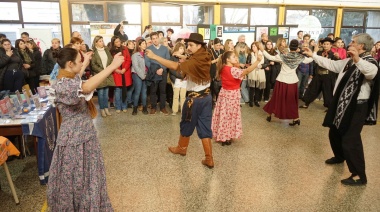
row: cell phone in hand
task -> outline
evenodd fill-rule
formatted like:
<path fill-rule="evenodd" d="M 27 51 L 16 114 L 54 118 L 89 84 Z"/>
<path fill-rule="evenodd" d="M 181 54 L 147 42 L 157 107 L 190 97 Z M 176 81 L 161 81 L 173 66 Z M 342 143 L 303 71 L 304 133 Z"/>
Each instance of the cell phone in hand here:
<path fill-rule="evenodd" d="M 128 24 L 128 21 L 124 21 L 122 22 L 124 25 Z"/>

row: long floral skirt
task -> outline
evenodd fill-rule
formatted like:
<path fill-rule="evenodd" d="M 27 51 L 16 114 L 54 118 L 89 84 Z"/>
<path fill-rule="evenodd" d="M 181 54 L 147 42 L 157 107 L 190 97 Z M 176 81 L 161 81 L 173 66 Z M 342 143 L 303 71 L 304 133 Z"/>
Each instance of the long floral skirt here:
<path fill-rule="evenodd" d="M 104 167 L 104 163 L 100 147 L 99 141 L 95 139 L 75 146 L 56 146 L 54 153 L 50 170 L 50 178 L 49 178 L 47 194 L 48 204 L 50 211 L 113 211 L 107 192 L 106 181 L 106 176 Z"/>
<path fill-rule="evenodd" d="M 242 127 L 241 116 L 240 101 L 241 95 L 239 89 L 235 90 L 226 90 L 222 88 L 219 95 L 214 111 L 212 119 L 212 130 L 214 139 L 219 142 L 224 142 L 234 138 L 240 138 L 242 135 Z"/>

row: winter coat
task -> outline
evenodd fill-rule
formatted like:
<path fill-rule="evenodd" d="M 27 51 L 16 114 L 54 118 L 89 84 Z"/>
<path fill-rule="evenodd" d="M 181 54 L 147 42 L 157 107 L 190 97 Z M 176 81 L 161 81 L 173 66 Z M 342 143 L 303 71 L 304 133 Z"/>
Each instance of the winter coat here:
<path fill-rule="evenodd" d="M 125 86 L 129 86 L 132 85 L 132 80 L 131 67 L 132 61 L 129 52 L 127 48 L 124 48 L 122 52 L 122 53 L 124 57 L 124 61 L 120 69 L 124 69 L 123 68 L 126 70 L 123 75 L 115 72 L 113 73 L 114 83 L 115 81 L 115 86 L 123 86 L 122 81 L 122 77 L 126 78 L 125 79 Z"/>
<path fill-rule="evenodd" d="M 91 68 L 93 75 L 95 75 L 99 73 L 105 69 L 107 67 L 103 67 L 103 65 L 99 54 L 97 49 L 95 47 L 93 50 L 93 56 L 91 60 Z M 102 88 L 110 86 L 115 86 L 115 85 L 112 73 L 111 75 L 110 75 L 96 88 Z M 108 66 L 112 63 L 113 59 L 112 55 L 111 54 L 107 47 L 104 47 L 108 58 L 107 61 L 107 66 Z"/>

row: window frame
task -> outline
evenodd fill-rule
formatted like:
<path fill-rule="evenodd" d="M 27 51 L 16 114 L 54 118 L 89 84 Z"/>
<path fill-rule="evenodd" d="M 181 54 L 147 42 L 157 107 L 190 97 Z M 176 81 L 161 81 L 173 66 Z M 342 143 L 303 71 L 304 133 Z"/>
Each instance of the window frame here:
<path fill-rule="evenodd" d="M 220 11 L 221 17 L 223 17 L 225 16 L 224 11 L 225 8 L 231 8 L 242 9 L 240 8 L 248 9 L 248 15 L 247 24 L 232 24 L 224 23 L 224 20 L 221 18 L 221 25 L 223 25 L 223 31 L 226 32 L 225 29 L 227 27 L 233 27 L 248 28 L 249 32 L 253 32 L 256 26 L 262 26 L 260 25 L 255 25 L 251 24 L 251 9 L 254 8 L 271 8 L 276 9 L 277 13 L 276 11 L 277 16 L 276 19 L 276 24 L 272 26 L 278 25 L 278 18 L 279 6 L 277 5 L 263 5 L 259 4 L 255 5 L 236 5 L 226 4 L 228 5 L 223 5 L 220 7 Z M 240 31 L 243 32 L 248 32 L 246 31 Z"/>
<path fill-rule="evenodd" d="M 306 7 L 286 7 L 285 10 L 284 25 L 288 25 L 286 21 L 287 15 L 287 11 L 290 10 L 302 10 L 309 11 L 309 15 L 311 15 L 313 14 L 313 10 L 334 10 L 336 12 L 335 15 L 334 21 L 334 25 L 333 27 L 329 26 L 323 26 L 321 25 L 322 28 L 332 28 L 334 32 L 337 24 L 336 22 L 337 16 L 337 9 L 339 8 L 333 8 L 333 9 L 326 7 L 318 7 L 314 8 Z"/>

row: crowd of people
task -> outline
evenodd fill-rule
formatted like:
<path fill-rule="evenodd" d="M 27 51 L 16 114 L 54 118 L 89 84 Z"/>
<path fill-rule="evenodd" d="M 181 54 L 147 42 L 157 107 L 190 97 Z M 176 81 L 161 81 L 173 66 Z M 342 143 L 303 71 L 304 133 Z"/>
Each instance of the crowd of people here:
<path fill-rule="evenodd" d="M 191 33 L 189 38 L 172 41 L 170 36 L 175 32 L 169 27 L 166 38 L 163 31 L 154 32 L 151 25 L 146 26 L 142 35 L 134 40 L 129 41 L 121 22 L 115 30 L 114 36 L 109 44 L 105 44 L 102 36 L 96 36 L 93 41 L 91 50 L 84 42 L 79 32 L 73 32 L 70 44 L 61 48 L 59 39 L 53 39 L 51 48 L 42 54 L 26 32 L 16 41 L 14 49 L 8 39 L 2 38 L 0 51 L 1 85 L 0 90 L 18 91 L 27 82 L 33 90 L 38 86 L 38 79 L 40 74 L 50 74 L 56 104 L 63 118 L 51 167 L 51 175 L 48 192 L 48 203 L 52 210 L 89 210 L 95 206 L 111 212 L 112 208 L 107 195 L 103 161 L 98 140 L 91 119 L 96 117 L 96 109 L 91 100 L 93 92 L 97 91 L 100 114 L 104 118 L 112 115 L 109 108 L 113 105 L 116 113 L 126 112 L 132 107 L 132 115 L 137 115 L 139 110 L 144 114 L 155 115 L 158 109 L 161 114 L 168 115 L 167 102 L 170 107 L 171 114 L 175 115 L 181 110 L 180 134 L 177 146 L 169 147 L 169 151 L 175 154 L 186 155 L 190 137 L 196 128 L 206 154 L 202 164 L 209 168 L 214 168 L 211 138 L 227 147 L 243 135 L 241 116 L 241 107 L 246 104 L 250 107 L 265 105 L 263 109 L 267 114 L 266 121 L 271 122 L 272 116 L 282 119 L 291 119 L 290 126 L 301 125 L 298 109 L 306 109 L 322 92 L 326 115 L 323 125 L 330 128 L 329 138 L 334 157 L 326 160 L 326 164 L 337 164 L 346 161 L 352 176 L 341 181 L 344 185 L 363 185 L 367 184 L 363 149 L 360 134 L 364 124 L 376 124 L 379 92 L 379 79 L 380 41 L 376 43 L 370 35 L 364 33 L 353 36 L 351 43 L 345 46 L 342 39 L 331 35 L 318 41 L 312 40 L 310 35 L 297 32 L 298 39 L 291 40 L 288 46 L 285 39 L 281 38 L 274 43 L 265 33 L 261 35 L 261 40 L 246 45 L 244 35 L 239 36 L 237 43 L 228 38 L 224 43 L 218 38 L 211 40 L 207 45 L 199 33 Z M 71 182 L 78 182 L 83 190 L 79 191 Z M 79 170 L 80 174 L 68 174 L 73 169 Z M 73 123 L 81 123 L 76 130 L 71 127 Z M 91 185 L 80 184 L 91 178 Z M 85 198 L 80 198 L 84 191 L 90 191 Z M 298 106 L 299 98 L 306 104 Z"/>

